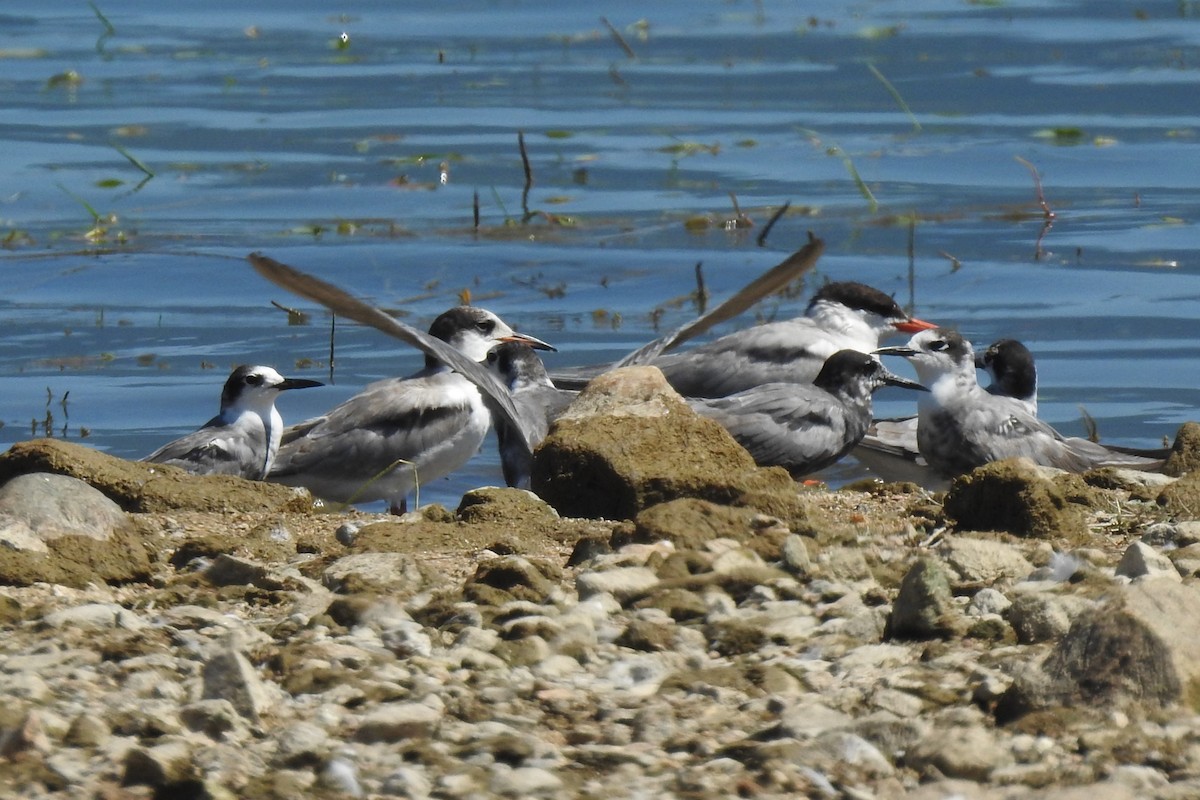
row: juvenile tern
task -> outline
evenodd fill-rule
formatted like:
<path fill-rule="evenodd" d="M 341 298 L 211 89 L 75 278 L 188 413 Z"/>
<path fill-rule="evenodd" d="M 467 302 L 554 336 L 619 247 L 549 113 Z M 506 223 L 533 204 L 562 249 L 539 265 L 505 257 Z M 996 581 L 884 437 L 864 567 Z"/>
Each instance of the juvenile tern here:
<path fill-rule="evenodd" d="M 1023 400 L 987 393 L 976 380 L 974 353 L 969 342 L 953 331 L 938 329 L 919 332 L 905 346 L 880 348 L 877 354 L 906 356 L 914 366 L 921 382 L 931 390 L 918 401 L 917 445 L 921 454 L 938 474 L 951 478 L 989 462 L 1012 457 L 1027 457 L 1036 463 L 1075 472 L 1106 466 L 1148 470 L 1162 466 L 1159 460 L 1122 453 L 1081 438 L 1067 438 L 1029 412 Z"/>
<path fill-rule="evenodd" d="M 948 482 L 944 477 L 934 474 L 919 451 L 917 439 L 918 417 L 912 416 L 874 420 L 862 440 L 854 449 L 855 458 L 877 476 L 887 481 L 908 481 L 936 490 L 948 489 Z M 985 391 L 993 395 L 1011 397 L 1023 403 L 1029 414 L 1037 414 L 1037 375 L 1033 356 L 1026 346 L 1014 339 L 1000 339 L 975 356 L 975 367 L 987 371 L 991 380 Z"/>
<path fill-rule="evenodd" d="M 836 462 L 852 449 L 864 435 L 871 421 L 871 394 L 885 384 L 926 391 L 925 387 L 891 373 L 874 357 L 852 349 L 844 349 L 833 354 L 825 362 L 812 384 L 768 383 L 722 398 L 689 400 L 696 411 L 720 423 L 763 466 L 783 466 L 796 477 L 819 470 Z"/>
<path fill-rule="evenodd" d="M 324 385 L 314 380 L 285 378 L 271 367 L 244 365 L 235 367 L 222 389 L 219 414 L 198 430 L 168 443 L 141 460 L 148 462 L 171 464 L 195 474 L 219 474 L 234 475 L 253 480 L 261 480 L 267 475 L 277 454 L 283 429 L 282 419 L 274 404 L 279 392 L 291 389 L 316 387 Z"/>
<path fill-rule="evenodd" d="M 527 343 L 512 341 L 494 346 L 487 354 L 486 361 L 488 368 L 495 373 L 510 392 L 521 421 L 531 436 L 530 444 L 536 446 L 547 434 L 551 422 L 574 400 L 575 392 L 557 389 L 551 380 L 541 359 Z M 507 485 L 512 487 L 529 488 L 532 460 L 529 450 L 521 445 L 519 433 L 514 425 L 497 418 L 495 425 L 499 444 L 502 469 Z"/>
<path fill-rule="evenodd" d="M 1023 402 L 1031 414 L 1037 414 L 1037 374 L 1033 355 L 1025 345 L 1015 339 L 1003 339 L 995 341 L 985 350 L 975 356 L 975 366 L 988 372 L 991 380 L 985 391 L 994 395 L 1011 397 Z"/>
<path fill-rule="evenodd" d="M 378 381 L 320 417 L 297 424 L 286 431 L 269 480 L 305 487 L 323 499 L 344 503 L 387 500 L 394 514 L 405 511 L 407 494 L 421 484 L 427 484 L 458 469 L 479 449 L 493 418 L 477 385 L 427 352 L 424 369 L 408 377 Z M 482 362 L 491 346 L 504 342 L 519 342 L 541 349 L 554 349 L 543 341 L 517 332 L 490 311 L 461 305 L 439 315 L 428 330 L 431 337 L 446 343 L 471 362 Z"/>

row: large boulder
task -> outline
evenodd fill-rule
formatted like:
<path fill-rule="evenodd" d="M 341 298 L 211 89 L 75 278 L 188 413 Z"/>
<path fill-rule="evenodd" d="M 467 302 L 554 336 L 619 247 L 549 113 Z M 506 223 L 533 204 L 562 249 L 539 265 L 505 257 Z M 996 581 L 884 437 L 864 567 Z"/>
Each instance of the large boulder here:
<path fill-rule="evenodd" d="M 169 465 L 126 461 L 87 447 L 55 439 L 40 439 L 16 443 L 0 457 L 0 484 L 18 475 L 37 472 L 67 475 L 82 480 L 100 491 L 128 512 L 159 512 L 177 510 L 216 511 L 269 511 L 286 510 L 301 511 L 311 507 L 311 497 L 304 491 L 269 483 L 252 481 L 226 475 L 196 476 Z"/>
<path fill-rule="evenodd" d="M 18 475 L 0 486 L 0 584 L 28 585 L 37 581 L 84 587 L 88 583 L 121 582 L 146 579 L 150 569 L 149 554 L 122 509 L 87 483 L 67 476 L 45 473 Z"/>
<path fill-rule="evenodd" d="M 556 423 L 535 454 L 532 476 L 532 489 L 565 516 L 632 520 L 644 508 L 682 497 L 694 497 L 725 505 L 749 494 L 795 493 L 793 482 L 783 469 L 758 469 L 750 455 L 718 424 L 696 414 L 668 384 L 660 371 L 653 367 L 631 367 L 611 371 L 593 380 Z"/>
<path fill-rule="evenodd" d="M 955 521 L 959 530 L 1001 531 L 1020 536 L 1046 538 L 1054 536 L 1072 539 L 1084 536 L 1087 530 L 1083 508 L 1075 503 L 1050 476 L 1048 471 L 1025 459 L 1007 459 L 987 464 L 955 479 L 944 501 L 945 513 Z"/>

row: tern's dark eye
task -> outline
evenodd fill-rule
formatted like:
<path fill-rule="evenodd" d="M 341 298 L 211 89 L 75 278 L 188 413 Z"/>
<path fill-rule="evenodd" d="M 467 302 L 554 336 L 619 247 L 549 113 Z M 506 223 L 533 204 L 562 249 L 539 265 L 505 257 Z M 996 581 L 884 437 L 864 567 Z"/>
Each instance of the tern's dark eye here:
<path fill-rule="evenodd" d="M 493 350 L 487 353 L 486 358 L 486 362 L 490 365 L 494 365 L 498 361 L 499 355 L 497 351 Z"/>
<path fill-rule="evenodd" d="M 483 333 L 489 335 L 494 331 L 496 324 L 494 320 L 490 319 L 484 319 L 477 323 L 476 328 Z"/>
<path fill-rule="evenodd" d="M 256 374 L 252 374 L 247 376 L 245 380 L 246 384 L 253 386 L 260 386 L 263 382 L 263 376 Z"/>
<path fill-rule="evenodd" d="M 948 348 L 948 343 L 944 340 L 935 340 L 929 344 L 929 349 L 934 352 L 939 352 L 944 350 Z"/>

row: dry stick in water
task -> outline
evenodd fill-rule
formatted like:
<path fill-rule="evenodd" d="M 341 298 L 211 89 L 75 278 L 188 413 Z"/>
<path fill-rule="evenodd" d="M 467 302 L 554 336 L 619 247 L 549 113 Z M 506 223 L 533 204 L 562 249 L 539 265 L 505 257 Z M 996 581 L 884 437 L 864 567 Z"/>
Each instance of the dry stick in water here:
<path fill-rule="evenodd" d="M 478 231 L 480 224 L 480 207 L 478 190 L 474 190 L 473 195 L 473 220 L 474 230 Z"/>
<path fill-rule="evenodd" d="M 529 210 L 528 205 L 528 195 L 533 182 L 531 167 L 527 152 L 523 135 L 523 131 L 518 131 L 518 144 L 523 166 L 525 179 L 522 198 L 523 221 L 527 221 L 533 216 Z"/>
<path fill-rule="evenodd" d="M 790 200 L 784 203 L 772 216 L 768 221 L 756 240 L 757 246 L 764 247 L 767 236 L 777 221 L 786 213 L 790 206 Z"/>
<path fill-rule="evenodd" d="M 329 348 L 329 384 L 334 385 L 334 365 L 335 361 L 334 356 L 336 321 L 336 313 L 331 313 L 330 343 Z"/>
<path fill-rule="evenodd" d="M 697 292 L 696 292 L 698 308 L 698 313 L 702 315 L 706 312 L 706 306 L 708 298 L 708 294 L 705 284 L 702 269 L 702 262 L 698 261 L 695 266 L 695 272 L 697 287 Z"/>
<path fill-rule="evenodd" d="M 611 24 L 607 18 L 602 16 L 600 20 L 607 28 L 614 40 L 622 49 L 628 58 L 635 59 L 637 58 L 636 54 L 618 30 Z"/>
<path fill-rule="evenodd" d="M 1027 160 L 1019 156 L 1015 156 L 1016 160 L 1027 168 L 1033 177 L 1037 199 L 1043 213 L 1044 222 L 1035 243 L 1035 260 L 1040 260 L 1043 253 L 1042 244 L 1044 237 L 1052 226 L 1056 215 L 1050 208 L 1045 198 L 1040 176 L 1034 165 Z"/>
<path fill-rule="evenodd" d="M 1045 197 L 1039 173 L 1033 164 L 1020 156 L 1016 156 L 1015 159 L 1029 170 L 1033 178 L 1037 199 L 1040 206 L 1046 219 L 1053 219 L 1057 216 L 1049 207 Z"/>

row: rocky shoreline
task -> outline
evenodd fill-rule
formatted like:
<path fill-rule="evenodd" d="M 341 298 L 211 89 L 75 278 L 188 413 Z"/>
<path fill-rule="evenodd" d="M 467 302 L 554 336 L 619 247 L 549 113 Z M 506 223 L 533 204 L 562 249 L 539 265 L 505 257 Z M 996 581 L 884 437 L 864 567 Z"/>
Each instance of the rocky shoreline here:
<path fill-rule="evenodd" d="M 0 579 L 0 796 L 30 798 L 558 797 L 605 798 L 1186 798 L 1200 795 L 1200 479 L 1104 470 L 1078 476 L 1002 461 L 963 477 L 943 496 L 904 484 L 852 486 L 838 491 L 797 485 L 779 470 L 761 470 L 644 374 L 596 393 L 590 411 L 554 430 L 537 455 L 534 494 L 510 489 L 477 489 L 454 512 L 434 505 L 403 517 L 321 511 L 291 489 L 126 462 L 57 440 L 20 443 L 0 459 Z M 1194 463 L 1196 427 L 1180 432 L 1170 471 L 1178 476 Z"/>

